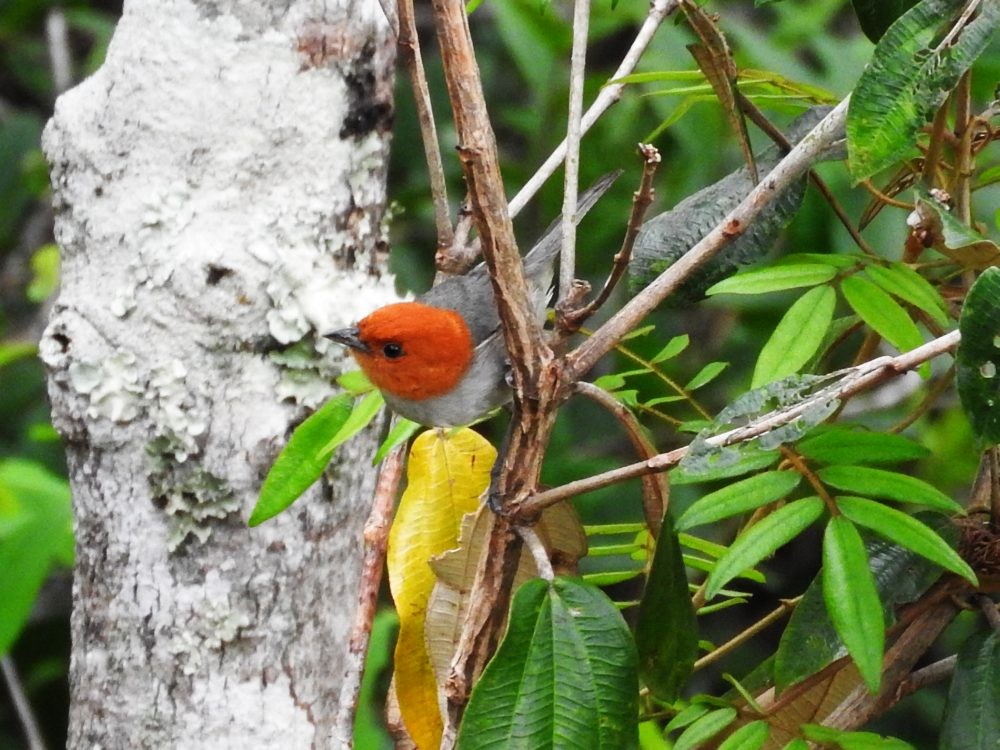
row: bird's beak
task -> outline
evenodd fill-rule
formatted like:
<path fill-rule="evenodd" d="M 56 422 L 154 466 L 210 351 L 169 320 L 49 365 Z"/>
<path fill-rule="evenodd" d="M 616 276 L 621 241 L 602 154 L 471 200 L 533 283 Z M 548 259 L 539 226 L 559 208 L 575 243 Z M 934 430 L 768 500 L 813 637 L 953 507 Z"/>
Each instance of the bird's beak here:
<path fill-rule="evenodd" d="M 369 354 L 371 353 L 370 347 L 359 338 L 359 329 L 356 327 L 348 327 L 324 335 L 324 337 L 355 350 Z"/>

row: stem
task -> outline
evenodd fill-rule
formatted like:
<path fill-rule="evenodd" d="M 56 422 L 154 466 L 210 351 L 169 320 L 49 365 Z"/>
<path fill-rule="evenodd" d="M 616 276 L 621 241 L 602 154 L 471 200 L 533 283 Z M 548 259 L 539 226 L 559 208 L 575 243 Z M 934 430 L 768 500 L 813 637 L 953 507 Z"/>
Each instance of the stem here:
<path fill-rule="evenodd" d="M 952 194 L 955 204 L 955 214 L 966 226 L 971 225 L 971 178 L 974 167 L 973 156 L 972 136 L 975 130 L 971 109 L 971 71 L 967 70 L 960 79 L 955 91 L 955 134 L 958 142 L 953 181 Z"/>
<path fill-rule="evenodd" d="M 792 611 L 802 598 L 801 596 L 789 600 L 782 600 L 779 606 L 763 618 L 735 636 L 731 639 L 696 661 L 693 668 L 697 671 L 720 659 L 738 648 L 762 631 Z"/>
<path fill-rule="evenodd" d="M 16 713 L 21 724 L 30 750 L 45 750 L 45 746 L 41 732 L 29 701 L 25 693 L 13 660 L 7 653 L 0 660 L 0 667 L 10 695 Z"/>
<path fill-rule="evenodd" d="M 550 582 L 554 580 L 555 574 L 545 546 L 541 539 L 535 531 L 533 527 L 527 526 L 519 526 L 517 531 L 524 543 L 526 548 L 531 552 L 539 577 L 546 581 Z"/>

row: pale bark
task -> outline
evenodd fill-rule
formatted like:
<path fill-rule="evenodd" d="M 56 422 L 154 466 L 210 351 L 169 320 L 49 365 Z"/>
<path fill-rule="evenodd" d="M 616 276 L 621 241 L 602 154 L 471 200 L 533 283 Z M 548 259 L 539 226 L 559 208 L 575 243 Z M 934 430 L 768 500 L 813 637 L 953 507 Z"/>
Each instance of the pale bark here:
<path fill-rule="evenodd" d="M 288 512 L 252 531 L 244 526 L 263 478 L 294 424 L 332 392 L 332 379 L 344 362 L 315 334 L 345 325 L 392 296 L 392 284 L 378 273 L 391 99 L 392 42 L 377 0 L 133 0 L 127 4 L 103 68 L 60 98 L 43 142 L 52 170 L 64 283 L 40 348 L 48 368 L 54 423 L 66 439 L 77 532 L 69 747 L 118 748 L 328 748 L 361 560 L 361 533 L 374 485 L 372 431 L 342 447 L 326 476 Z"/>

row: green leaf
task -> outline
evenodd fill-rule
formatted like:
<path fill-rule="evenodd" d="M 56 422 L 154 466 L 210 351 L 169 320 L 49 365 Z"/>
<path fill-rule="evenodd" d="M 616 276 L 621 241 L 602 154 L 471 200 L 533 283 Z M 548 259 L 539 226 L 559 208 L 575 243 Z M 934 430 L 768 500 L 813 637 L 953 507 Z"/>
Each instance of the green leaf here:
<path fill-rule="evenodd" d="M 761 520 L 738 537 L 720 559 L 706 581 L 706 600 L 713 598 L 724 585 L 744 571 L 754 566 L 793 538 L 819 518 L 825 508 L 819 497 L 809 497 L 792 502 Z"/>
<path fill-rule="evenodd" d="M 324 452 L 325 446 L 329 444 L 331 435 L 338 434 L 352 413 L 352 397 L 348 394 L 342 394 L 330 400 L 295 429 L 288 443 L 278 456 L 265 479 L 257 502 L 247 524 L 253 527 L 273 517 L 288 507 L 319 478 L 329 461 L 333 449 Z"/>
<path fill-rule="evenodd" d="M 674 750 L 695 750 L 704 746 L 706 742 L 724 729 L 736 719 L 738 713 L 735 709 L 727 707 L 711 711 L 700 717 L 684 730 L 674 744 Z"/>
<path fill-rule="evenodd" d="M 867 686 L 872 693 L 876 693 L 880 685 L 885 629 L 882 607 L 869 565 L 868 557 L 860 536 L 851 522 L 842 515 L 831 519 L 824 534 L 822 576 L 824 600 L 832 621 Z"/>
<path fill-rule="evenodd" d="M 745 272 L 725 279 L 715 284 L 706 291 L 706 295 L 731 294 L 741 294 L 754 295 L 796 288 L 818 286 L 836 277 L 837 269 L 830 265 L 810 263 L 789 265 L 779 265 L 769 268 Z"/>
<path fill-rule="evenodd" d="M 942 326 L 947 326 L 949 322 L 946 307 L 939 293 L 925 278 L 908 266 L 897 262 L 887 267 L 871 265 L 865 270 L 865 274 L 883 290 L 911 304 L 925 312 Z"/>
<path fill-rule="evenodd" d="M 881 289 L 866 278 L 859 275 L 845 277 L 841 283 L 841 291 L 849 304 L 867 325 L 902 352 L 918 347 L 923 343 L 923 339 L 915 324 L 903 308 Z"/>
<path fill-rule="evenodd" d="M 728 485 L 697 500 L 682 514 L 677 523 L 677 528 L 683 530 L 709 523 L 752 510 L 782 498 L 798 485 L 802 476 L 794 471 L 769 471 Z"/>
<path fill-rule="evenodd" d="M 41 246 L 32 254 L 30 262 L 33 276 L 25 291 L 27 299 L 35 303 L 42 303 L 58 288 L 60 260 L 58 246 L 50 243 Z"/>
<path fill-rule="evenodd" d="M 801 729 L 805 737 L 824 746 L 833 745 L 843 750 L 914 750 L 913 746 L 897 738 L 881 736 L 872 732 L 846 731 L 818 725 L 804 724 Z"/>
<path fill-rule="evenodd" d="M 973 269 L 984 269 L 996 265 L 1000 259 L 1000 247 L 994 242 L 973 229 L 953 214 L 949 206 L 933 197 L 917 190 L 916 213 L 920 226 L 926 226 L 930 236 L 940 240 L 935 242 L 934 248 L 966 268 Z"/>
<path fill-rule="evenodd" d="M 862 29 L 866 36 L 873 42 L 877 42 L 893 22 L 916 4 L 917 0 L 852 0 L 852 4 Z"/>
<path fill-rule="evenodd" d="M 797 445 L 798 451 L 808 459 L 829 464 L 876 463 L 895 463 L 923 458 L 930 454 L 926 448 L 900 435 L 889 433 L 869 432 L 864 430 L 841 427 L 835 427 L 803 439 Z"/>
<path fill-rule="evenodd" d="M 735 460 L 716 466 L 708 465 L 704 467 L 697 467 L 697 471 L 688 466 L 679 466 L 670 471 L 670 476 L 671 485 L 682 485 L 712 481 L 740 476 L 758 471 L 773 465 L 781 456 L 775 451 L 764 451 L 751 444 L 741 444 Z"/>
<path fill-rule="evenodd" d="M 0 342 L 0 368 L 24 358 L 33 357 L 37 355 L 38 347 L 34 342 Z"/>
<path fill-rule="evenodd" d="M 457 747 L 463 750 L 487 748 L 500 750 L 514 746 L 532 748 L 558 747 L 615 750 L 638 745 L 637 660 L 631 633 L 613 603 L 599 590 L 568 579 L 558 578 L 550 583 L 536 578 L 524 584 L 514 595 L 507 633 L 474 689 L 459 731 Z"/>
<path fill-rule="evenodd" d="M 364 372 L 360 370 L 353 370 L 341 374 L 336 380 L 337 384 L 354 396 L 358 396 L 372 391 L 375 387 Z"/>
<path fill-rule="evenodd" d="M 963 409 L 980 444 L 985 445 L 1000 443 L 1000 381 L 1000 288 L 1000 268 L 990 268 L 983 272 L 973 285 L 966 298 L 959 324 L 961 338 L 956 355 L 957 367 L 957 388 Z"/>
<path fill-rule="evenodd" d="M 677 729 L 689 726 L 695 721 L 709 712 L 710 708 L 708 705 L 702 702 L 694 702 L 683 709 L 670 720 L 664 728 L 664 733 L 668 734 Z"/>
<path fill-rule="evenodd" d="M 832 321 L 836 298 L 833 288 L 826 286 L 821 286 L 808 291 L 794 303 L 784 315 L 760 353 L 753 375 L 751 388 L 756 388 L 796 373 L 816 354 Z"/>
<path fill-rule="evenodd" d="M 939 41 L 938 30 L 943 22 L 953 17 L 965 4 L 965 0 L 923 0 L 891 25 L 876 47 L 870 64 L 861 75 L 852 95 L 847 116 L 848 162 L 854 181 L 860 181 L 893 164 L 913 148 L 918 130 L 931 118 L 965 70 L 969 68 L 988 43 L 1000 19 L 1000 4 L 991 1 L 981 4 L 979 13 L 954 35 Z"/>
<path fill-rule="evenodd" d="M 710 362 L 701 369 L 689 382 L 684 385 L 684 389 L 688 391 L 693 391 L 707 384 L 713 380 L 728 367 L 729 362 Z"/>
<path fill-rule="evenodd" d="M 689 344 L 690 338 L 687 334 L 684 334 L 673 337 L 650 361 L 655 364 L 675 357 L 685 350 Z"/>
<path fill-rule="evenodd" d="M 916 519 L 906 514 L 877 502 L 861 498 L 841 496 L 836 501 L 838 508 L 852 521 L 899 545 L 909 549 L 939 565 L 965 578 L 974 586 L 978 585 L 976 575 L 964 560 L 938 534 Z"/>
<path fill-rule="evenodd" d="M 639 658 L 639 670 L 643 682 L 657 699 L 666 703 L 674 702 L 692 671 L 698 648 L 698 627 L 688 588 L 688 582 L 677 536 L 669 512 L 664 518 L 640 605 L 635 631 L 635 640 Z"/>
<path fill-rule="evenodd" d="M 744 725 L 735 731 L 719 746 L 718 750 L 760 750 L 770 735 L 770 728 L 767 722 L 762 720 L 757 720 Z"/>
<path fill-rule="evenodd" d="M 373 465 L 379 464 L 386 456 L 390 451 L 398 445 L 407 441 L 421 428 L 420 424 L 401 417 L 397 417 L 393 426 L 389 433 L 378 449 L 372 461 Z"/>
<path fill-rule="evenodd" d="M 893 500 L 899 502 L 922 505 L 947 513 L 964 513 L 963 507 L 933 486 L 917 478 L 886 470 L 867 467 L 838 465 L 822 468 L 816 473 L 824 483 L 843 491 Z"/>
<path fill-rule="evenodd" d="M 1000 704 L 1000 633 L 991 631 L 974 634 L 966 640 L 958 651 L 957 662 L 951 684 L 940 733 L 939 750 L 975 750 L 1000 747 L 1000 713 L 997 709 Z"/>
<path fill-rule="evenodd" d="M 379 391 L 372 391 L 364 396 L 359 402 L 355 403 L 347 419 L 340 428 L 322 449 L 321 453 L 332 455 L 333 451 L 366 427 L 379 412 L 385 403 Z"/>

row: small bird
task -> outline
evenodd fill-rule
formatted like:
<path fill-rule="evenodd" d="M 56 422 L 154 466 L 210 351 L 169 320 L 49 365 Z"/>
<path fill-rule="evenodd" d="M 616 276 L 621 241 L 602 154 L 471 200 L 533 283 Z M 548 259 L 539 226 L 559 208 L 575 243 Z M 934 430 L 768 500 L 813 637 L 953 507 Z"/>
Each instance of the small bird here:
<path fill-rule="evenodd" d="M 509 363 L 486 265 L 481 263 L 465 274 L 448 278 L 412 302 L 395 303 L 377 309 L 354 326 L 329 333 L 324 336 L 347 347 L 369 379 L 381 391 L 387 404 L 399 415 L 426 426 L 441 427 L 467 425 L 510 400 Z M 542 323 L 551 289 L 554 262 L 561 245 L 561 229 L 557 219 L 523 260 L 537 321 Z M 580 197 L 577 214 L 578 221 L 608 189 L 618 175 L 614 173 L 600 179 Z"/>

